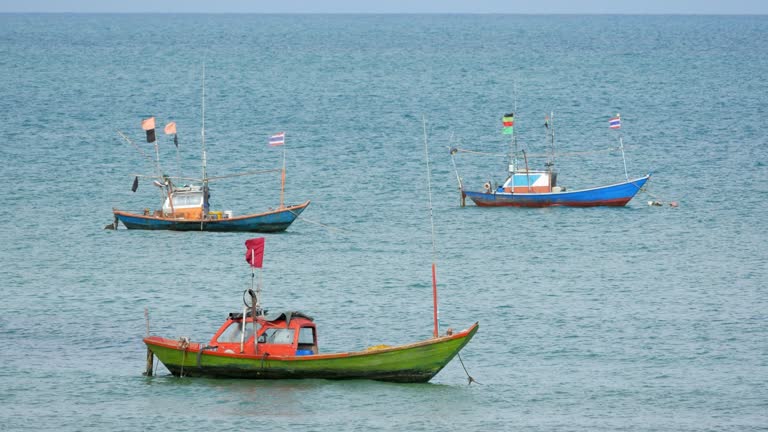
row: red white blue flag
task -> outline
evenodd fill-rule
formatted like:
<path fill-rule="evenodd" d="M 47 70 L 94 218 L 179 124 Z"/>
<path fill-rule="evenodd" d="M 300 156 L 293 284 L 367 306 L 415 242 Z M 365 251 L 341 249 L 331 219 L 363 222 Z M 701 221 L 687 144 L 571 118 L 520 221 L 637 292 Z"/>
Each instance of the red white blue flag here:
<path fill-rule="evenodd" d="M 272 146 L 280 146 L 285 144 L 285 132 L 281 132 L 270 136 L 269 141 L 269 145 Z"/>
<path fill-rule="evenodd" d="M 617 116 L 610 119 L 609 122 L 609 128 L 614 129 L 618 129 L 621 127 L 621 123 L 620 116 L 617 115 Z"/>

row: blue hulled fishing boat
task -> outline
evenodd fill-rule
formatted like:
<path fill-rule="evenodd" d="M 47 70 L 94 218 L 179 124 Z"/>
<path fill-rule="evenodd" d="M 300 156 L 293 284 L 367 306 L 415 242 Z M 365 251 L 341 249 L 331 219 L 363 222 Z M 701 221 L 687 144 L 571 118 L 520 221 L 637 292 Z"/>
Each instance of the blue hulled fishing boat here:
<path fill-rule="evenodd" d="M 134 179 L 132 190 L 137 191 L 140 178 L 148 178 L 160 189 L 163 204 L 160 210 L 151 210 L 147 207 L 141 212 L 130 212 L 113 208 L 114 222 L 106 227 L 116 229 L 120 222 L 128 229 L 225 232 L 278 232 L 286 230 L 309 205 L 309 201 L 293 205 L 284 205 L 284 196 L 286 165 L 285 160 L 285 131 L 269 136 L 268 146 L 283 148 L 282 169 L 271 169 L 211 177 L 207 172 L 205 134 L 205 89 L 203 68 L 203 85 L 201 142 L 202 142 L 202 178 L 174 177 L 167 176 L 160 165 L 159 148 L 155 130 L 155 117 L 150 117 L 142 121 L 142 128 L 146 133 L 146 142 L 154 144 L 156 157 L 154 163 L 155 175 L 137 175 Z M 279 206 L 261 212 L 242 215 L 236 215 L 230 210 L 211 211 L 209 202 L 210 194 L 209 183 L 214 180 L 251 175 L 280 172 L 281 185 Z M 169 122 L 164 129 L 165 135 L 172 135 L 178 153 L 178 141 L 175 122 Z M 151 161 L 144 151 L 122 132 L 117 132 L 130 144 Z M 188 183 L 178 187 L 176 183 Z"/>
<path fill-rule="evenodd" d="M 544 170 L 529 169 L 526 150 L 518 151 L 516 138 L 514 132 L 514 112 L 503 116 L 503 133 L 512 135 L 511 151 L 508 176 L 501 185 L 493 185 L 488 180 L 483 186 L 483 190 L 475 191 L 466 189 L 456 167 L 455 154 L 466 150 L 451 148 L 451 155 L 461 194 L 461 205 L 465 206 L 465 200 L 468 196 L 477 206 L 484 207 L 508 206 L 513 207 L 543 207 L 562 206 L 581 207 L 604 206 L 625 206 L 644 186 L 652 174 L 634 178 L 628 177 L 622 137 L 619 136 L 619 148 L 624 162 L 625 180 L 612 184 L 574 190 L 570 190 L 557 184 L 558 173 L 554 168 L 554 127 L 550 116 L 545 117 L 545 125 L 552 150 L 547 156 Z M 619 114 L 608 122 L 611 129 L 619 129 L 622 123 Z"/>

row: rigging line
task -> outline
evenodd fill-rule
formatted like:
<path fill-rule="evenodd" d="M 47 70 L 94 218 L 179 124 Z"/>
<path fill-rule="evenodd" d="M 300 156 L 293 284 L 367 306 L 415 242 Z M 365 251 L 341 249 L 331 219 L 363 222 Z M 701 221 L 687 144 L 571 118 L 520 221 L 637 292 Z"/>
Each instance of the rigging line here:
<path fill-rule="evenodd" d="M 270 169 L 266 170 L 261 170 L 234 174 L 217 176 L 212 176 L 207 178 L 208 181 L 212 180 L 216 180 L 235 177 L 246 176 L 267 173 L 280 172 L 282 169 Z"/>
<path fill-rule="evenodd" d="M 158 177 L 162 177 L 162 171 L 157 163 L 149 156 L 132 140 L 119 130 L 115 131 L 125 140 L 139 151 L 141 155 L 147 159 L 150 163 L 152 165 L 159 171 Z"/>
<path fill-rule="evenodd" d="M 584 155 L 602 153 L 608 153 L 620 150 L 620 147 L 614 147 L 606 149 L 576 152 L 572 152 L 558 153 L 558 157 L 562 157 Z M 508 156 L 507 154 L 493 153 L 483 152 L 458 148 L 456 148 L 457 152 L 490 156 L 495 156 L 504 157 Z M 545 153 L 539 154 L 538 152 L 533 154 L 528 154 L 528 157 L 544 157 L 549 156 Z M 625 150 L 629 147 L 625 146 Z"/>
<path fill-rule="evenodd" d="M 458 148 L 455 149 L 459 152 L 466 153 L 483 155 L 496 156 L 504 156 L 504 157 L 508 156 L 508 154 L 500 153 L 492 153 L 484 152 L 469 150 Z"/>

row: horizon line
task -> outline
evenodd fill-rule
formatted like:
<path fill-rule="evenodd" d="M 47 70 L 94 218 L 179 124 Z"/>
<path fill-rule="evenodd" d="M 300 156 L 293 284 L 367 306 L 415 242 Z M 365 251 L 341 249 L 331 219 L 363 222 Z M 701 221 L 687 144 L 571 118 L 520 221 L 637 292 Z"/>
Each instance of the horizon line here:
<path fill-rule="evenodd" d="M 309 11 L 299 12 L 268 12 L 246 11 L 184 11 L 180 12 L 168 11 L 0 11 L 0 14 L 24 14 L 57 15 L 75 14 L 90 15 L 108 14 L 115 15 L 143 15 L 147 14 L 166 15 L 483 15 L 556 16 L 560 15 L 575 16 L 768 16 L 768 13 L 734 12 L 721 12 L 717 13 L 709 12 L 380 12 L 343 11 L 327 12 L 313 12 Z"/>

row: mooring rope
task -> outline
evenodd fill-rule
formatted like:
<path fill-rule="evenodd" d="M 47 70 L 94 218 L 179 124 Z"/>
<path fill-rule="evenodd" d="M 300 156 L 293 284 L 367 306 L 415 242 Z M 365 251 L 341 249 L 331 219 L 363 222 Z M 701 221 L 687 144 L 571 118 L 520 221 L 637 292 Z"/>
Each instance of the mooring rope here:
<path fill-rule="evenodd" d="M 663 199 L 657 195 L 649 191 L 646 186 L 639 189 L 639 191 L 645 193 L 655 200 L 649 201 L 648 204 L 650 206 L 661 206 L 668 203 L 670 207 L 679 207 L 679 200 L 675 200 L 667 201 Z"/>
<path fill-rule="evenodd" d="M 461 364 L 468 378 L 468 385 L 472 385 L 470 384 L 474 382 L 481 386 L 481 383 L 480 383 L 473 378 L 468 372 L 467 368 L 465 366 L 461 357 L 460 352 L 457 354 Z"/>
<path fill-rule="evenodd" d="M 184 365 L 186 361 L 187 349 L 189 347 L 190 341 L 188 337 L 180 337 L 178 343 L 178 349 L 184 350 L 183 351 L 182 362 L 180 372 L 180 377 L 183 377 Z"/>

